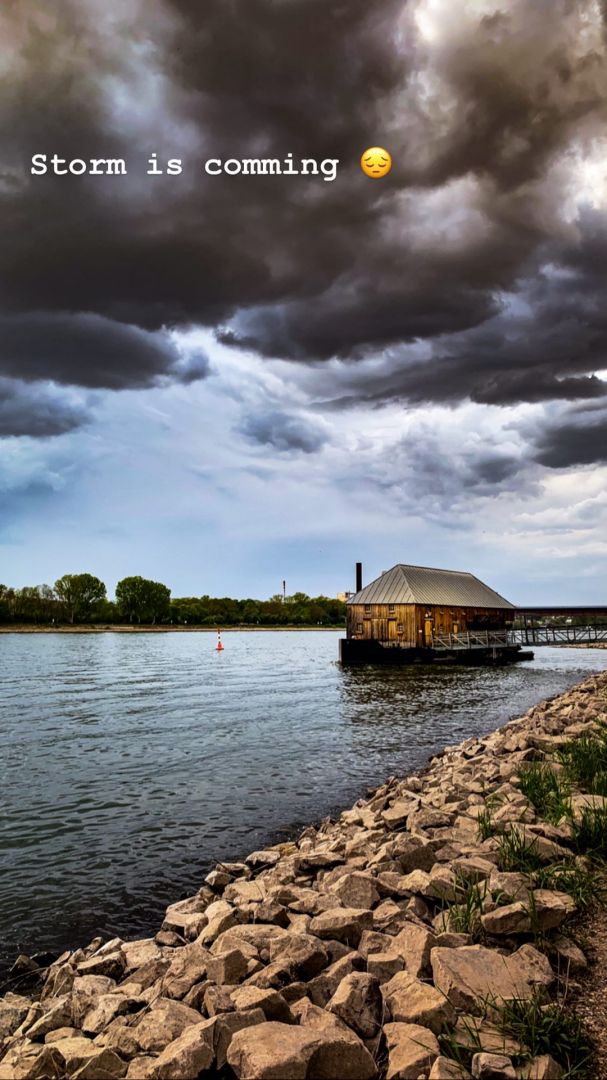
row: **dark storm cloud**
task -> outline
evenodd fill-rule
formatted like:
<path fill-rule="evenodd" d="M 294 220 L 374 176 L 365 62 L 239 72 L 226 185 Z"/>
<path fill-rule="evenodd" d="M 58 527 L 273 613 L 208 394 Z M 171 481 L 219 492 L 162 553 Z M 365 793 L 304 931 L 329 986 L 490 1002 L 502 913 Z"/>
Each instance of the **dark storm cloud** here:
<path fill-rule="evenodd" d="M 239 429 L 247 438 L 264 445 L 268 445 L 281 452 L 294 450 L 306 453 L 312 453 L 318 450 L 329 441 L 329 435 L 324 425 L 318 422 L 300 415 L 286 413 L 275 410 L 262 414 L 251 414 L 244 417 Z"/>
<path fill-rule="evenodd" d="M 50 372 L 56 382 L 94 388 L 121 389 L 153 385 L 162 375 L 171 375 L 182 382 L 202 377 L 209 371 L 205 355 L 199 352 L 192 358 L 183 358 L 170 335 L 164 332 L 154 333 L 88 313 L 79 314 L 34 312 L 0 318 L 0 369 L 3 373 L 26 381 L 44 379 Z"/>
<path fill-rule="evenodd" d="M 45 437 L 63 434 L 82 425 L 87 419 L 88 411 L 84 404 L 65 398 L 57 388 L 46 385 L 25 385 L 17 381 L 0 378 L 0 436 L 16 436 L 27 435 L 35 437 Z"/>
<path fill-rule="evenodd" d="M 184 369 L 162 328 L 202 324 L 216 327 L 221 340 L 304 363 L 340 357 L 352 362 L 387 348 L 384 362 L 372 378 L 352 376 L 351 395 L 371 400 L 511 402 L 590 397 L 603 391 L 592 376 L 604 334 L 599 302 L 600 276 L 593 268 L 588 235 L 555 251 L 555 258 L 576 273 L 585 316 L 580 320 L 557 279 L 544 279 L 542 297 L 531 298 L 536 316 L 500 313 L 498 295 L 531 280 L 551 246 L 559 194 L 542 185 L 551 164 L 577 140 L 596 135 L 604 121 L 605 73 L 601 40 L 592 36 L 592 0 L 527 0 L 491 17 L 472 19 L 447 7 L 435 42 L 420 36 L 415 19 L 424 0 L 350 0 L 346 5 L 326 0 L 219 0 L 93 5 L 64 0 L 50 7 L 32 1 L 4 8 L 4 37 L 14 48 L 14 67 L 4 77 L 0 106 L 3 135 L 1 291 L 12 336 L 0 350 L 0 372 L 53 379 L 116 389 L 205 374 L 205 364 Z M 342 159 L 339 179 L 205 177 L 200 164 L 208 156 L 278 156 L 287 154 Z M 128 177 L 29 177 L 29 158 L 40 151 L 70 157 L 126 157 Z M 370 182 L 356 167 L 362 148 L 379 140 L 392 149 L 396 167 L 384 183 Z M 145 160 L 152 150 L 185 158 L 183 177 L 146 177 Z M 425 360 L 411 363 L 401 347 L 422 338 L 431 346 Z M 442 189 L 439 204 L 427 200 Z"/>
<path fill-rule="evenodd" d="M 592 419 L 586 423 L 564 420 L 547 428 L 538 440 L 535 458 L 539 463 L 551 468 L 560 468 L 607 463 L 607 415 L 599 419 Z"/>

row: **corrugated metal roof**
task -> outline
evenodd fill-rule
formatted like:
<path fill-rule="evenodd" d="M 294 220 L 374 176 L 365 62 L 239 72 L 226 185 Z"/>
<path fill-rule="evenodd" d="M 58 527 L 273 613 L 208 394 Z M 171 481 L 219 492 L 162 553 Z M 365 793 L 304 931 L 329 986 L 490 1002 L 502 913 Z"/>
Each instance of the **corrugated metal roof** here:
<path fill-rule="evenodd" d="M 398 564 L 349 598 L 348 604 L 417 604 L 504 609 L 515 609 L 513 605 L 470 573 Z"/>

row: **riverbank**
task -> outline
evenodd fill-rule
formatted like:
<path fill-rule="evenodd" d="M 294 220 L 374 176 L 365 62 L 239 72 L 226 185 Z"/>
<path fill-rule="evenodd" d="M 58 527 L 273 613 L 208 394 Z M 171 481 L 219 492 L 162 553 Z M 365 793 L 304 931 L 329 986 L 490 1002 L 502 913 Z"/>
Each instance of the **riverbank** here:
<path fill-rule="evenodd" d="M 67 1075 L 82 1078 L 181 1078 L 224 1075 L 250 1080 L 317 1077 L 326 1080 L 423 1077 L 555 1077 L 564 1075 L 564 1040 L 556 1036 L 570 1021 L 559 1000 L 583 974 L 587 961 L 565 926 L 596 891 L 595 873 L 586 853 L 593 824 L 604 839 L 604 801 L 571 783 L 567 798 L 571 812 L 560 820 L 529 782 L 529 770 L 561 779 L 565 766 L 554 758 L 573 741 L 592 736 L 607 708 L 607 674 L 602 672 L 485 737 L 472 738 L 435 756 L 423 774 L 387 782 L 338 818 L 305 830 L 297 841 L 250 854 L 242 863 L 220 864 L 194 896 L 171 905 L 156 937 L 136 942 L 98 941 L 58 958 L 28 994 L 18 985 L 0 1002 L 1 1080 Z M 537 1035 L 552 1024 L 547 1047 Z M 581 1034 L 573 1047 L 584 1053 Z"/>

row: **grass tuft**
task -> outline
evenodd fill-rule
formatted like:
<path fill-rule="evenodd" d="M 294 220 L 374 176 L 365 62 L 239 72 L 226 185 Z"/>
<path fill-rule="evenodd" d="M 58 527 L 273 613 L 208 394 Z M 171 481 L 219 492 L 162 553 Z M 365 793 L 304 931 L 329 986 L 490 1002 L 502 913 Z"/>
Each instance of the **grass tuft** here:
<path fill-rule="evenodd" d="M 576 852 L 587 855 L 591 858 L 603 862 L 607 860 L 607 807 L 588 807 L 583 808 L 580 816 L 572 821 L 573 843 Z"/>
<path fill-rule="evenodd" d="M 569 809 L 569 785 L 558 777 L 550 765 L 538 762 L 532 762 L 521 770 L 519 778 L 519 785 L 522 792 L 533 805 L 539 816 L 550 823 L 557 824 L 567 816 Z"/>
<path fill-rule="evenodd" d="M 549 1054 L 561 1065 L 568 1080 L 583 1076 L 593 1053 L 593 1046 L 581 1020 L 560 1002 L 545 1004 L 540 993 L 529 1000 L 518 999 L 505 1003 L 502 1012 L 501 1021 L 504 1032 L 516 1039 L 528 1049 L 531 1056 L 535 1057 Z"/>
<path fill-rule="evenodd" d="M 512 871 L 527 874 L 532 874 L 542 868 L 543 863 L 538 853 L 536 840 L 528 841 L 517 828 L 512 827 L 500 837 L 498 844 L 499 865 L 501 870 L 507 872 Z"/>

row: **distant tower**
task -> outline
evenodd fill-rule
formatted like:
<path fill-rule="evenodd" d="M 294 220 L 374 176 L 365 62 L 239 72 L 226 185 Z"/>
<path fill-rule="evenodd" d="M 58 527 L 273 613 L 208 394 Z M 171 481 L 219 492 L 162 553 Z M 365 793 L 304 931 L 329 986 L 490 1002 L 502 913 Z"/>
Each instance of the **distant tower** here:
<path fill-rule="evenodd" d="M 283 580 L 282 584 L 283 598 L 283 603 L 286 603 L 286 580 Z"/>

